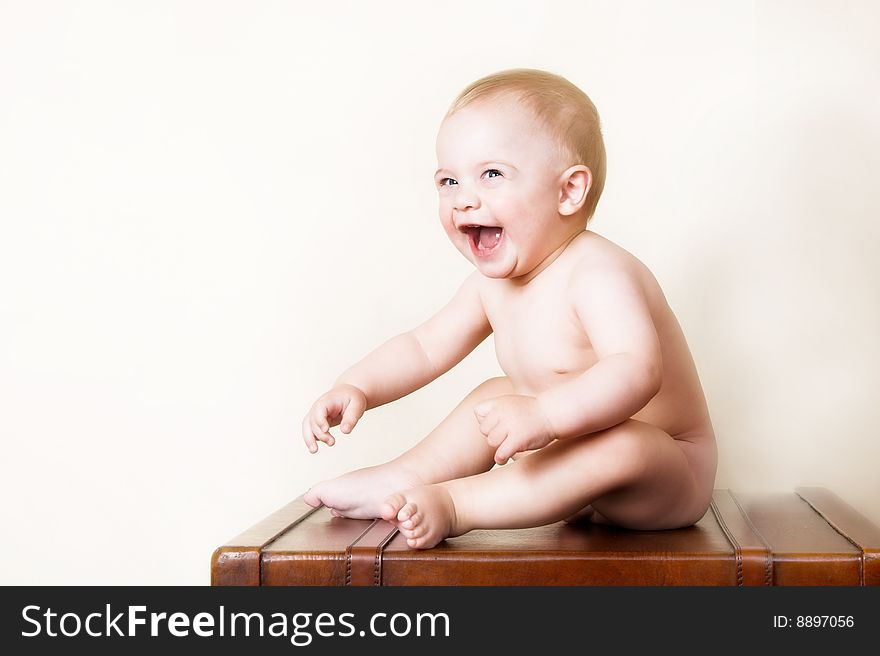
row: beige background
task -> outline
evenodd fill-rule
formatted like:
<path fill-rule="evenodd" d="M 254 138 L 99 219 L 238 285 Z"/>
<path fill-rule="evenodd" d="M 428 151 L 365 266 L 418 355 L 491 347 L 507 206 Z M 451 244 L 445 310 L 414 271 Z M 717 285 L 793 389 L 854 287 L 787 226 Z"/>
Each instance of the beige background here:
<path fill-rule="evenodd" d="M 298 424 L 309 406 L 345 366 L 442 306 L 470 269 L 447 241 L 436 217 L 434 137 L 447 105 L 458 91 L 478 76 L 513 66 L 545 68 L 566 76 L 591 94 L 603 118 L 609 156 L 608 182 L 593 228 L 635 254 L 654 271 L 685 329 L 705 387 L 720 446 L 717 486 L 745 490 L 790 490 L 796 485 L 825 485 L 880 524 L 878 365 L 880 97 L 880 8 L 873 2 L 504 2 L 473 3 L 9 2 L 0 5 L 0 463 L 0 583 L 207 584 L 211 550 L 321 479 L 390 458 L 425 435 L 473 385 L 499 372 L 489 340 L 447 376 L 405 399 L 367 414 L 353 436 L 313 457 L 302 446 Z"/>

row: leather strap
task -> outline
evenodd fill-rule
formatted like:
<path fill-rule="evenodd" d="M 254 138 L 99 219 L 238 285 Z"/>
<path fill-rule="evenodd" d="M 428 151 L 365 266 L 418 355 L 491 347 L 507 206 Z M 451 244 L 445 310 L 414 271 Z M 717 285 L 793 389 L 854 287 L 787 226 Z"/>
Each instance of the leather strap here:
<path fill-rule="evenodd" d="M 375 519 L 367 529 L 346 548 L 346 571 L 345 586 L 382 586 L 382 553 L 384 548 L 397 533 L 399 528 L 382 519 Z"/>
<path fill-rule="evenodd" d="M 860 585 L 880 585 L 880 529 L 866 518 L 848 505 L 834 493 L 824 488 L 812 487 L 796 487 L 795 492 L 802 499 L 835 530 L 861 551 L 861 562 Z"/>
<path fill-rule="evenodd" d="M 773 585 L 773 566 L 772 551 L 766 541 L 753 524 L 730 489 L 714 491 L 710 507 L 726 538 L 734 550 L 736 565 L 736 581 L 738 586 L 746 586 Z"/>

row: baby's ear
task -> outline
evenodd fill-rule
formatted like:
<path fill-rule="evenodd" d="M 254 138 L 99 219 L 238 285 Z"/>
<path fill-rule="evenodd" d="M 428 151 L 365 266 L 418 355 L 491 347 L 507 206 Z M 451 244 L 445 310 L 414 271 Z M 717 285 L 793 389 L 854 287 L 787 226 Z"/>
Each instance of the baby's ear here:
<path fill-rule="evenodd" d="M 573 215 L 583 207 L 592 184 L 592 175 L 589 168 L 583 165 L 576 165 L 567 169 L 560 177 L 561 183 L 559 209 L 559 213 L 565 216 Z"/>

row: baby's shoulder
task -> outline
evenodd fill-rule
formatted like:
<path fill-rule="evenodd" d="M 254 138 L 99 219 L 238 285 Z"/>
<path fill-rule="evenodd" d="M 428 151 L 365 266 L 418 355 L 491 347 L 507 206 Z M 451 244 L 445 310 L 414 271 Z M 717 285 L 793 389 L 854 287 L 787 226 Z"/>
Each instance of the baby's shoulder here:
<path fill-rule="evenodd" d="M 589 238 L 582 238 L 574 257 L 570 268 L 566 287 L 570 297 L 587 295 L 591 297 L 604 298 L 610 296 L 617 297 L 642 298 L 651 306 L 665 303 L 665 296 L 656 278 L 644 262 L 622 247 L 608 239 L 591 232 Z"/>
<path fill-rule="evenodd" d="M 585 231 L 581 237 L 573 242 L 574 249 L 569 270 L 569 284 L 578 284 L 591 280 L 599 283 L 604 277 L 644 281 L 646 276 L 653 277 L 645 264 L 630 252 L 612 241 L 592 231 Z"/>

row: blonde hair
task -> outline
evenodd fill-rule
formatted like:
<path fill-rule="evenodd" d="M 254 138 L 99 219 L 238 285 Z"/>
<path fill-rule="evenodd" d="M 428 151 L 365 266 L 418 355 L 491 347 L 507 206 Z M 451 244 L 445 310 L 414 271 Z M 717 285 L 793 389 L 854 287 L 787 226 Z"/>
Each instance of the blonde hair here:
<path fill-rule="evenodd" d="M 580 89 L 562 76 L 536 69 L 519 68 L 501 71 L 484 77 L 474 82 L 464 89 L 452 103 L 446 115 L 448 117 L 475 102 L 509 96 L 523 103 L 529 108 L 558 145 L 559 154 L 567 166 L 586 165 L 592 173 L 592 185 L 583 209 L 587 221 L 593 216 L 604 186 L 606 169 L 606 157 L 598 112 L 589 97 Z"/>

